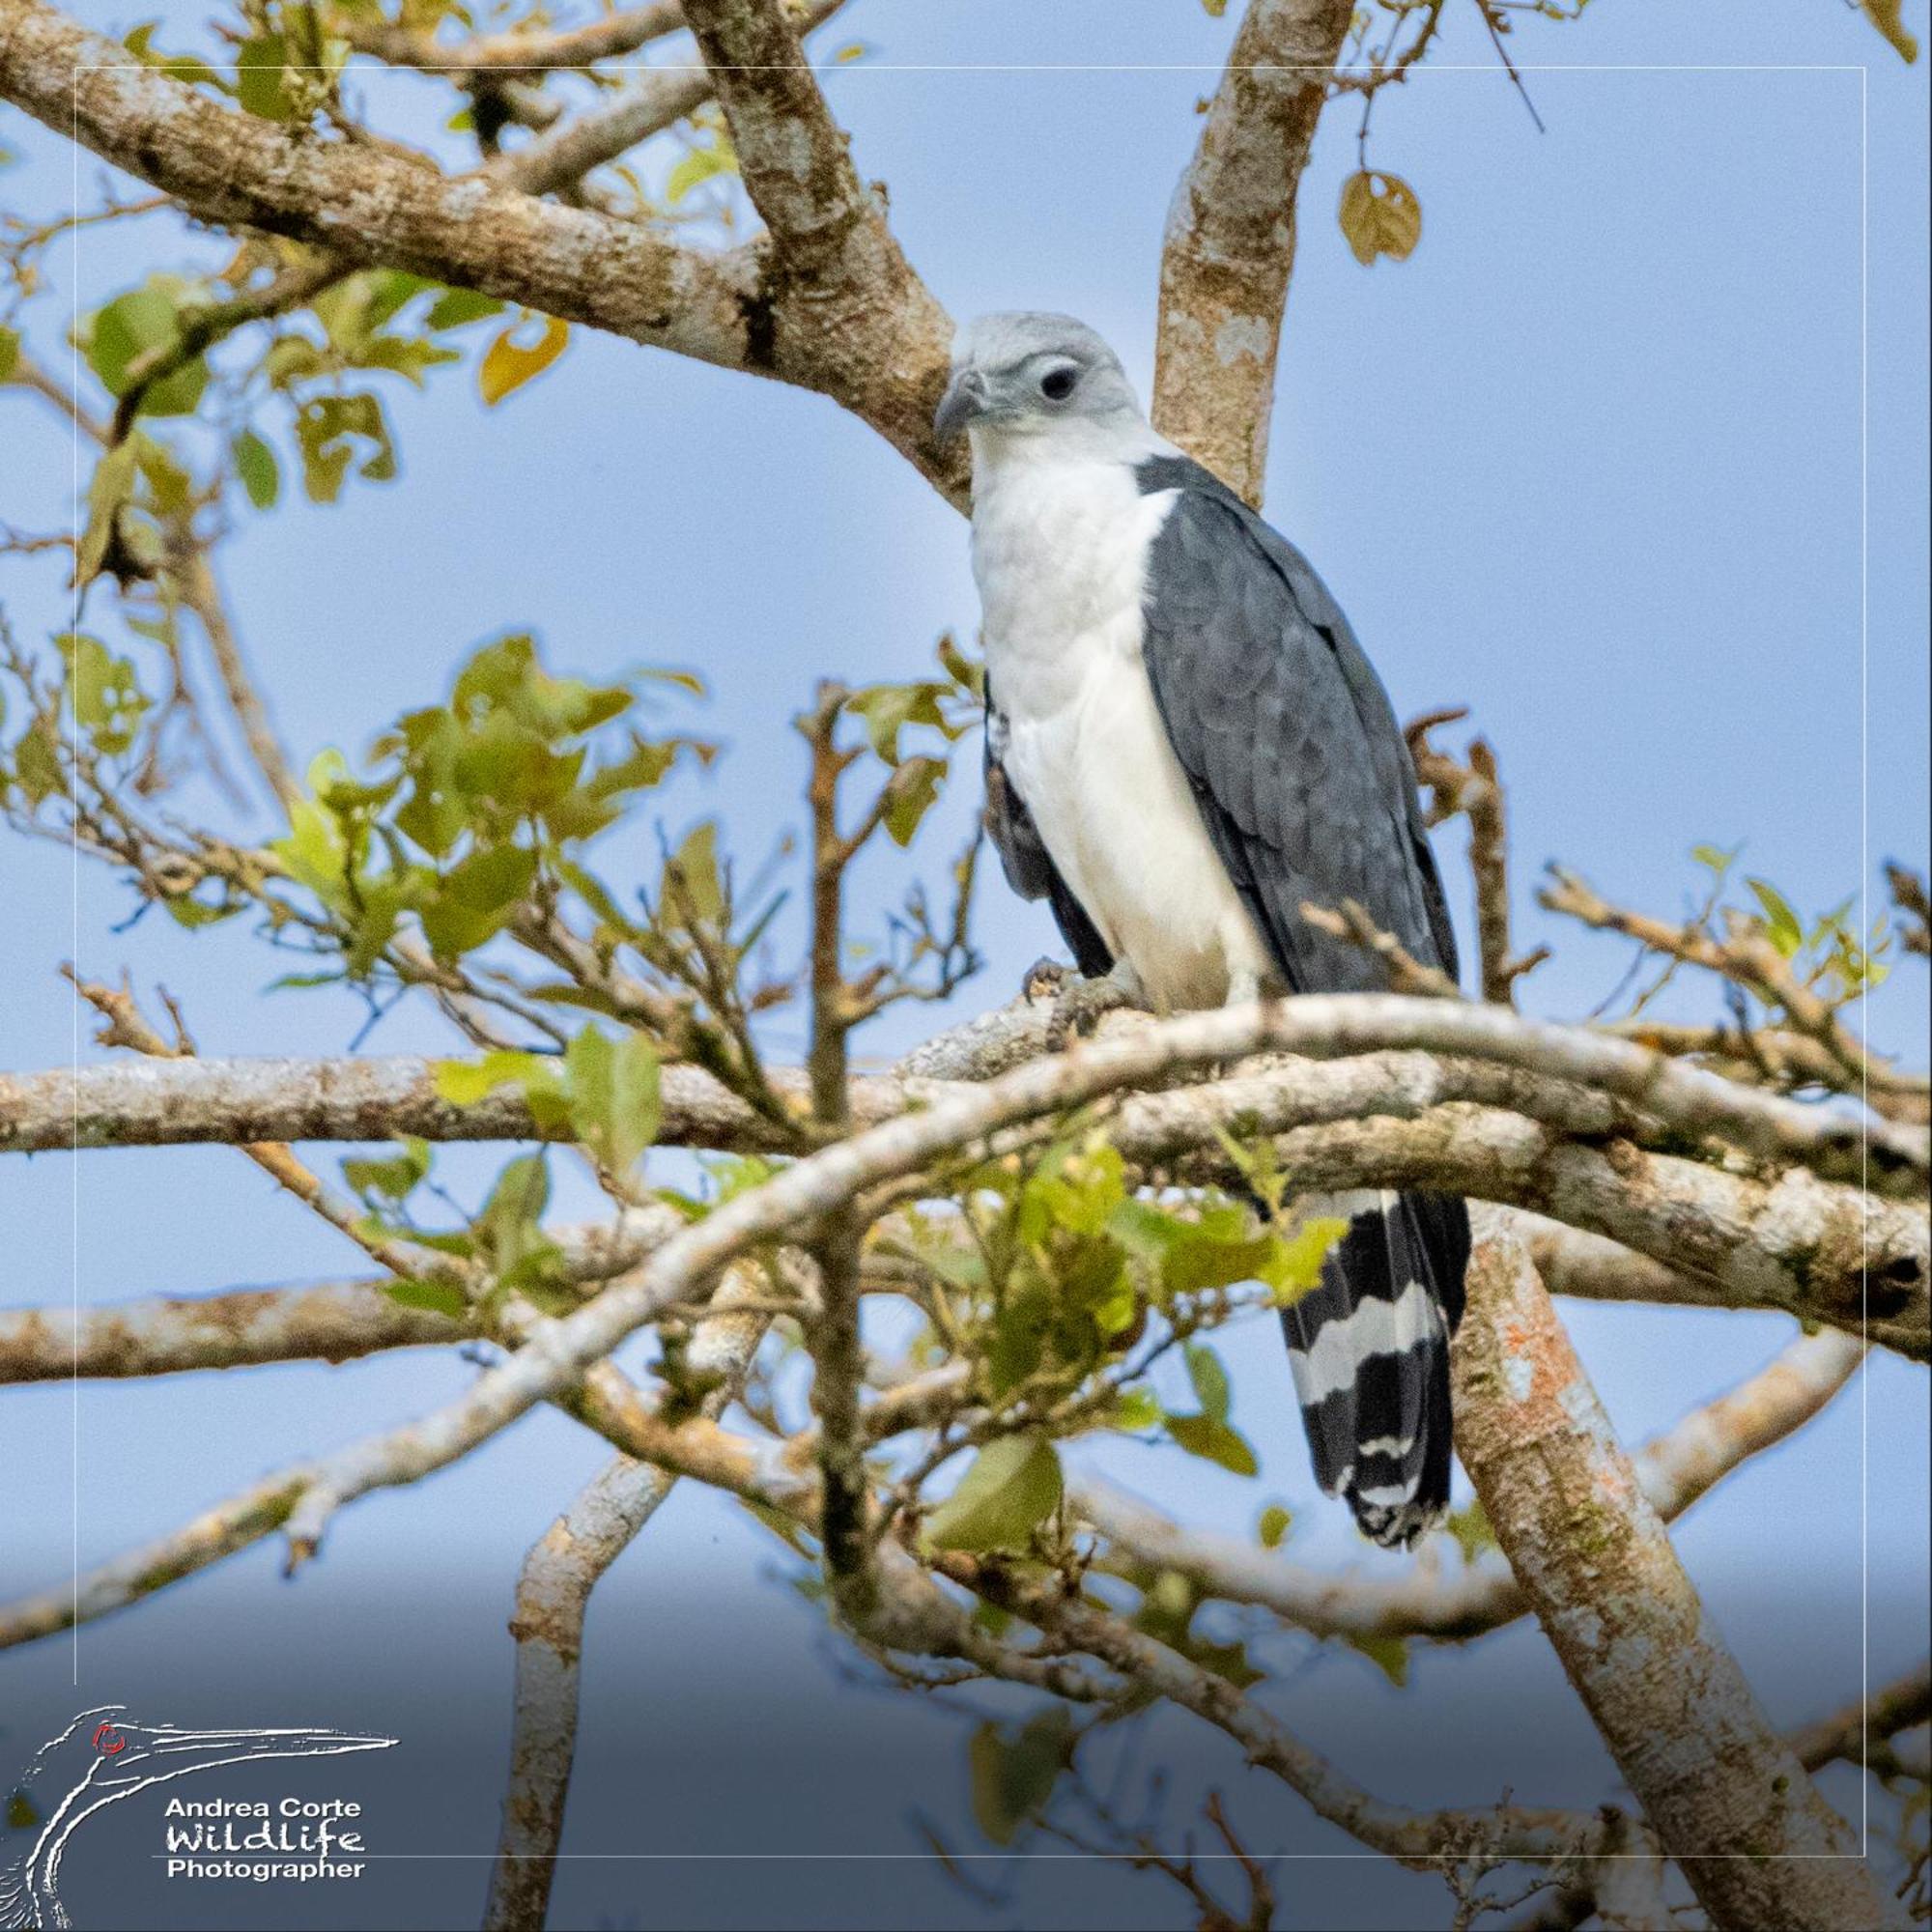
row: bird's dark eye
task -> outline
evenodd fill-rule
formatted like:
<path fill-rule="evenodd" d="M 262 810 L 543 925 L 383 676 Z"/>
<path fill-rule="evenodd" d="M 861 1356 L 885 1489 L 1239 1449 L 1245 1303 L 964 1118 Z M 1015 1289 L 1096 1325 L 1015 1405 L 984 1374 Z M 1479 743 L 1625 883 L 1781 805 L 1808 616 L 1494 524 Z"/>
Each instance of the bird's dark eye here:
<path fill-rule="evenodd" d="M 1063 366 L 1049 371 L 1040 379 L 1039 387 L 1041 392 L 1048 400 L 1057 402 L 1066 399 L 1072 392 L 1078 381 L 1078 371 L 1072 367 Z"/>

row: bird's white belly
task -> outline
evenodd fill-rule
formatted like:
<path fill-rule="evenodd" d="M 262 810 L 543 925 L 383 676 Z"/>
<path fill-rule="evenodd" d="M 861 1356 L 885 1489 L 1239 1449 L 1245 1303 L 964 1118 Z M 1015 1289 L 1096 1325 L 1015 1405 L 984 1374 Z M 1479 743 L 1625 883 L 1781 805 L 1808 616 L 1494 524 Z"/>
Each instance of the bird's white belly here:
<path fill-rule="evenodd" d="M 1269 972 L 1266 952 L 1207 835 L 1194 796 L 1169 744 L 1140 663 L 1109 664 L 1097 653 L 1067 705 L 1038 720 L 1011 721 L 1006 765 L 1054 862 L 1116 957 L 1127 961 L 1155 1006 L 1176 1009 L 1218 1007 L 1244 977 L 1250 990 Z"/>
<path fill-rule="evenodd" d="M 976 556 L 986 611 L 986 648 L 995 699 L 1009 725 L 1004 764 L 1056 867 L 1117 959 L 1125 960 L 1155 1006 L 1175 1009 L 1212 1008 L 1273 978 L 1268 952 L 1213 847 L 1155 704 L 1142 655 L 1142 586 L 1147 545 L 1167 511 L 1167 498 L 1131 495 L 1125 502 L 1090 503 L 1062 489 L 1016 503 L 980 503 L 976 514 Z M 1086 559 L 1077 581 L 1061 559 Z"/>

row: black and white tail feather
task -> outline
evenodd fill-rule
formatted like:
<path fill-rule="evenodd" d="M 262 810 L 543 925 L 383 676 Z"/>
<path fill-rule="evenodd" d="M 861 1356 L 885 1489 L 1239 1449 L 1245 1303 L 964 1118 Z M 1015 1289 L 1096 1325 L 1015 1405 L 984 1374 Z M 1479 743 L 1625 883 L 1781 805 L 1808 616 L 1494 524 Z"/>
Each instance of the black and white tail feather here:
<path fill-rule="evenodd" d="M 1452 1446 L 1449 1342 L 1461 1318 L 1470 1239 L 1466 1207 L 1461 1200 L 1435 1194 L 1369 1190 L 1302 1200 L 1298 1205 L 1307 1215 L 1348 1217 L 1350 1226 L 1324 1262 L 1320 1285 L 1283 1313 L 1291 1366 L 1319 1485 L 1326 1494 L 1346 1497 L 1362 1531 L 1383 1548 L 1406 1548 L 1441 1520 L 1448 1505 Z"/>
<path fill-rule="evenodd" d="M 1218 479 L 1152 433 L 1112 351 L 1085 326 L 1060 315 L 985 317 L 964 337 L 934 429 L 974 433 L 975 567 L 987 615 L 987 823 L 1011 885 L 1027 898 L 1047 898 L 1084 975 L 1109 973 L 1118 952 L 1156 1007 L 1197 1004 L 1214 966 L 1230 997 L 1383 990 L 1381 961 L 1304 916 L 1305 906 L 1356 902 L 1413 956 L 1456 977 L 1456 943 L 1422 813 L 1414 767 L 1388 697 L 1344 614 L 1306 558 Z M 1363 1531 L 1382 1546 L 1406 1547 L 1446 1510 L 1452 1447 L 1447 1347 L 1462 1309 L 1470 1230 L 1463 1202 L 1430 1193 L 1373 1192 L 1340 1197 L 1349 1231 L 1325 1261 L 1320 1286 L 1285 1314 L 1293 1370 L 1321 1488 L 1348 1499 Z M 1150 722 L 1120 649 L 1137 615 Z"/>

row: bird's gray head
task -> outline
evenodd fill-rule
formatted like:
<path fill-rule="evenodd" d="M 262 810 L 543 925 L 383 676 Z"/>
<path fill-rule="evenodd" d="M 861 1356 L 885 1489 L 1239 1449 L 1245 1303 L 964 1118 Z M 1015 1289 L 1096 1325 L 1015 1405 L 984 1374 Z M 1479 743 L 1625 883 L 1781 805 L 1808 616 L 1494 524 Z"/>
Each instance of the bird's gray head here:
<path fill-rule="evenodd" d="M 980 317 L 961 330 L 955 342 L 952 380 L 934 420 L 935 434 L 943 440 L 964 430 L 973 431 L 976 448 L 985 440 L 1053 437 L 1099 443 L 1140 441 L 1149 435 L 1138 401 L 1116 355 L 1093 329 L 1069 316 L 1043 312 L 1001 312 Z"/>

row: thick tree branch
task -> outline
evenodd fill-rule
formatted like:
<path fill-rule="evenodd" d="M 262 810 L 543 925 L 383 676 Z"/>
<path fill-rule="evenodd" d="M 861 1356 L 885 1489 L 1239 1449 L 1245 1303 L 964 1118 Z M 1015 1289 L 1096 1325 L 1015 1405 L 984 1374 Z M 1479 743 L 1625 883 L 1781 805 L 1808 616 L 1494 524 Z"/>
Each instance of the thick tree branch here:
<path fill-rule="evenodd" d="M 677 1479 L 671 1471 L 620 1454 L 594 1478 L 530 1548 L 520 1575 L 510 1628 L 517 1644 L 510 1771 L 484 1924 L 485 1932 L 520 1932 L 546 1922 L 576 1746 L 581 1659 L 588 1602 L 598 1581 L 667 1499 Z M 685 1360 L 692 1379 L 708 1386 L 699 1412 L 714 1419 L 739 1385 L 767 1325 L 765 1318 L 731 1312 L 733 1304 L 756 1295 L 756 1276 L 731 1277 L 714 1300 L 715 1315 L 696 1326 Z"/>
<path fill-rule="evenodd" d="M 919 465 L 955 503 L 965 501 L 965 454 L 955 446 L 941 454 L 933 444 L 930 422 L 949 370 L 953 325 L 907 262 L 889 224 L 883 191 L 862 182 L 802 49 L 795 20 L 777 0 L 686 0 L 685 13 L 727 119 L 746 189 L 772 237 L 763 298 L 776 368 L 816 372 L 792 378 L 839 398 Z"/>
<path fill-rule="evenodd" d="M 1258 507 L 1262 499 L 1279 337 L 1293 255 L 1295 196 L 1329 80 L 1351 19 L 1350 0 L 1251 0 L 1202 129 L 1196 155 L 1179 185 L 1168 217 L 1160 272 L 1157 347 L 1151 411 L 1156 426 Z"/>
<path fill-rule="evenodd" d="M 539 201 L 475 176 L 454 178 L 370 146 L 335 143 L 222 106 L 163 72 L 128 67 L 125 51 L 35 0 L 7 0 L 0 8 L 0 95 L 113 164 L 176 196 L 191 215 L 222 225 L 258 229 L 328 249 L 350 264 L 403 267 L 729 367 L 747 366 L 749 279 L 640 227 Z"/>
<path fill-rule="evenodd" d="M 128 69 L 123 49 L 35 0 L 0 0 L 0 95 L 108 161 L 175 196 L 195 219 L 277 234 L 328 250 L 349 265 L 400 267 L 709 362 L 774 377 L 829 394 L 870 424 L 958 502 L 965 489 L 959 454 L 933 446 L 929 422 L 946 376 L 952 326 L 897 251 L 876 197 L 856 185 L 838 132 L 811 129 L 795 109 L 805 87 L 817 94 L 790 23 L 777 10 L 719 9 L 718 57 L 741 43 L 753 54 L 779 49 L 790 73 L 739 91 L 746 125 L 737 137 L 748 182 L 789 257 L 769 247 L 706 257 L 639 224 L 541 201 L 481 174 L 459 177 L 371 144 L 336 142 L 229 109 L 159 71 Z M 781 186 L 786 146 L 804 133 L 812 157 L 790 192 Z"/>
<path fill-rule="evenodd" d="M 0 1384 L 84 1378 L 144 1377 L 303 1360 L 341 1362 L 398 1348 L 446 1345 L 478 1332 L 475 1326 L 431 1311 L 405 1307 L 384 1293 L 382 1281 L 372 1279 L 273 1289 L 242 1289 L 210 1295 L 154 1297 L 76 1311 L 60 1306 L 0 1309 Z"/>
<path fill-rule="evenodd" d="M 1819 1797 L 1795 1753 L 1773 1729 L 1704 1611 L 1521 1247 L 1498 1217 L 1479 1212 L 1466 1315 L 1458 1335 L 1458 1449 L 1520 1585 L 1666 1854 L 1677 1862 L 1716 1923 L 1805 1932 L 1822 1925 L 1901 1926 L 1908 1921 L 1862 1863 L 1851 1830 Z"/>
<path fill-rule="evenodd" d="M 651 71 L 607 102 L 550 128 L 537 138 L 494 158 L 484 170 L 494 178 L 532 194 L 545 194 L 581 181 L 585 175 L 689 116 L 714 96 L 714 86 L 709 71 L 697 66 Z M 809 32 L 836 14 L 846 0 L 800 0 L 794 12 L 800 34 Z"/>
<path fill-rule="evenodd" d="M 1638 1135 L 1648 1115 L 1678 1136 L 1710 1135 L 1759 1160 L 1799 1162 L 1846 1179 L 1866 1173 L 1880 1189 L 1893 1176 L 1898 1193 L 1916 1198 L 1928 1163 L 1926 1133 L 1895 1122 L 1861 1121 L 1732 1083 L 1609 1035 L 1519 1018 L 1505 1011 L 1395 995 L 1302 995 L 1252 1011 L 1230 1009 L 1118 1036 L 1094 1052 L 1149 1058 L 1151 1079 L 1193 1062 L 1189 1029 L 1234 1039 L 1256 1037 L 1267 1051 L 1326 1061 L 1381 1053 L 1463 1056 L 1591 1093 L 1542 1093 L 1449 1075 L 1425 1102 L 1405 1089 L 1401 1110 L 1458 1099 L 1511 1105 L 1579 1132 Z M 0 1152 L 249 1139 L 368 1139 L 405 1131 L 433 1139 L 541 1138 L 514 1093 L 460 1109 L 437 1095 L 432 1062 L 400 1060 L 193 1062 L 148 1067 L 121 1065 L 0 1077 Z M 689 1067 L 668 1069 L 666 1134 L 687 1145 L 754 1145 L 755 1117 L 706 1074 Z M 892 1075 L 852 1082 L 851 1117 L 873 1122 L 934 1097 L 933 1091 Z M 1257 1086 L 1279 1092 L 1294 1070 L 1257 1068 Z M 804 1077 L 780 1070 L 772 1078 L 781 1092 L 805 1094 Z M 1384 1080 L 1405 1069 L 1377 1067 Z"/>
<path fill-rule="evenodd" d="M 1627 1137 L 1640 1124 L 1584 1080 L 1640 1096 L 1646 1111 L 1667 1110 L 1681 1129 L 1721 1130 L 1752 1145 L 1832 1160 L 1859 1153 L 1858 1123 L 1664 1062 L 1616 1038 L 1525 1021 L 1500 1009 L 1364 995 L 1316 997 L 1144 1026 L 1002 1076 L 1076 1105 L 1097 1094 L 1153 1087 L 1205 1060 L 1236 1061 L 1256 1046 L 1362 1057 L 1331 1066 L 1291 1060 L 1251 1077 L 1132 1096 L 1120 1103 L 1111 1129 L 1121 1150 L 1142 1167 L 1220 1174 L 1223 1160 L 1201 1154 L 1224 1128 L 1279 1136 L 1279 1151 L 1300 1185 L 1432 1185 L 1546 1212 L 1710 1283 L 1729 1305 L 1775 1306 L 1855 1329 L 1870 1320 L 1875 1339 L 1924 1356 L 1932 1324 L 1923 1210 L 1791 1170 L 1770 1184 L 1699 1162 L 1645 1151 Z M 440 1100 L 425 1062 L 128 1065 L 66 1073 L 0 1078 L 0 1150 L 216 1139 L 531 1137 L 537 1127 L 509 1091 L 466 1110 Z M 715 1148 L 762 1144 L 751 1112 L 693 1069 L 668 1071 L 664 1139 Z M 974 1105 L 969 1090 L 881 1079 L 854 1083 L 853 1119 L 876 1124 L 912 1106 Z M 1495 1058 L 1482 1063 L 1409 1059 L 1404 1072 L 1371 1058 L 1389 1040 Z M 1524 1116 L 1533 1108 L 1552 1114 L 1556 1126 Z M 1617 1136 L 1596 1146 L 1572 1133 Z"/>

